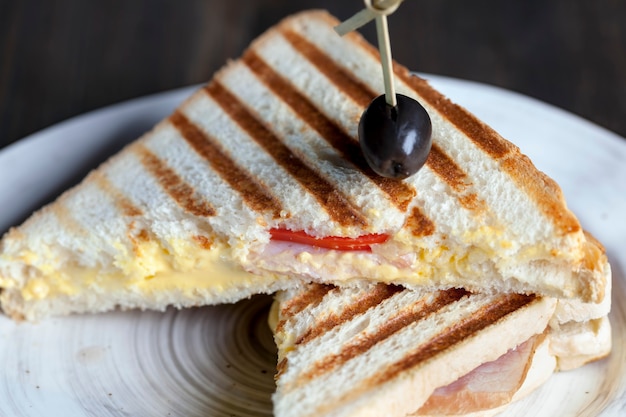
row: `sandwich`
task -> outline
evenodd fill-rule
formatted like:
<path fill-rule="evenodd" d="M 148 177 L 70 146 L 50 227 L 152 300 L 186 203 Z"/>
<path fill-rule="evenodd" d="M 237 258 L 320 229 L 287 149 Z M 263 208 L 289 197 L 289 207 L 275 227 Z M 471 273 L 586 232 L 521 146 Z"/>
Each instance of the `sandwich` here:
<path fill-rule="evenodd" d="M 418 100 L 427 110 L 433 126 L 433 145 L 425 166 L 416 174 L 402 181 L 379 177 L 368 166 L 355 139 L 362 110 L 383 90 L 377 51 L 355 33 L 340 38 L 332 29 L 338 22 L 323 11 L 309 11 L 289 17 L 254 41 L 241 58 L 228 64 L 166 119 L 88 175 L 82 182 L 8 232 L 0 242 L 0 303 L 4 312 L 15 319 L 35 320 L 54 315 L 136 308 L 159 309 L 233 302 L 255 294 L 277 292 L 275 333 L 279 352 L 275 414 L 284 417 L 317 399 L 311 409 L 331 415 L 409 413 L 419 415 L 464 414 L 483 409 L 494 410 L 525 394 L 556 370 L 574 368 L 607 354 L 611 342 L 607 318 L 611 271 L 601 244 L 584 232 L 555 182 L 535 168 L 517 147 L 397 63 L 393 68 L 398 92 Z M 503 395 L 477 395 L 475 408 L 444 410 L 440 406 L 468 393 L 457 384 L 502 358 L 518 357 L 515 376 Z"/>
<path fill-rule="evenodd" d="M 433 292 L 414 290 L 392 285 L 375 284 L 358 288 L 341 288 L 330 285 L 310 284 L 304 288 L 279 292 L 276 296 L 270 320 L 278 349 L 277 386 L 273 399 L 275 417 L 337 416 L 493 416 L 539 387 L 556 371 L 570 370 L 607 355 L 611 348 L 610 327 L 607 316 L 611 300 L 605 300 L 599 305 L 563 305 L 553 298 L 511 293 L 481 294 L 459 289 L 438 290 Z"/>
<path fill-rule="evenodd" d="M 340 38 L 332 29 L 338 22 L 324 11 L 308 11 L 287 18 L 255 40 L 240 58 L 228 64 L 166 119 L 90 173 L 81 183 L 6 233 L 0 244 L 0 302 L 5 313 L 17 319 L 37 320 L 52 315 L 136 308 L 161 310 L 171 305 L 179 307 L 233 302 L 257 294 L 299 288 L 310 282 L 348 287 L 380 282 L 427 292 L 455 288 L 486 294 L 515 293 L 596 303 L 604 299 L 611 270 L 601 245 L 584 232 L 555 182 L 539 171 L 521 151 L 463 108 L 455 104 L 399 64 L 393 64 L 397 91 L 422 103 L 431 118 L 433 146 L 423 169 L 403 181 L 380 177 L 367 166 L 356 139 L 359 119 L 365 107 L 383 90 L 377 51 L 355 32 Z"/>

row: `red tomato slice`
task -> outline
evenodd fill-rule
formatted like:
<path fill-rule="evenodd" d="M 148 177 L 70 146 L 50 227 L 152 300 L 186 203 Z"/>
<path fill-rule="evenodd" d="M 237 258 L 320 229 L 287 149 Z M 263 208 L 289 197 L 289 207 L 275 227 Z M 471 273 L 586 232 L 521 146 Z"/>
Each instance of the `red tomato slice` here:
<path fill-rule="evenodd" d="M 272 239 L 278 241 L 286 241 L 324 248 L 342 250 L 370 250 L 372 244 L 384 243 L 389 237 L 387 234 L 368 234 L 353 238 L 333 236 L 318 238 L 309 235 L 303 231 L 295 231 L 279 228 L 274 228 L 269 231 Z"/>

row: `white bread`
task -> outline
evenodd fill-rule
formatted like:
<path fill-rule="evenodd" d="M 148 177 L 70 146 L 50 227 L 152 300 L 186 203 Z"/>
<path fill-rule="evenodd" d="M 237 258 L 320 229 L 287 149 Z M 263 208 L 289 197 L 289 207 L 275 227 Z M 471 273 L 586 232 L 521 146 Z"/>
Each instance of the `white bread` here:
<path fill-rule="evenodd" d="M 106 310 L 114 307 L 163 309 L 168 305 L 184 306 L 228 302 L 313 281 L 349 285 L 370 280 L 431 289 L 459 287 L 486 292 L 522 292 L 594 302 L 603 299 L 608 262 L 600 244 L 584 234 L 577 219 L 567 208 L 560 189 L 511 144 L 465 110 L 455 105 L 398 64 L 395 69 L 398 92 L 415 98 L 425 106 L 433 122 L 433 149 L 424 168 L 403 182 L 377 177 L 363 162 L 356 139 L 358 119 L 371 98 L 383 91 L 378 59 L 374 48 L 354 33 L 341 38 L 332 31 L 337 21 L 324 12 L 313 11 L 291 16 L 261 36 L 240 59 L 229 64 L 172 115 L 89 175 L 84 181 L 4 236 L 0 244 L 0 280 L 2 309 L 12 317 L 34 319 L 54 314 Z M 333 236 L 356 237 L 371 233 L 390 235 L 388 241 L 361 252 L 332 251 L 270 241 L 271 228 L 304 231 L 315 237 Z"/>
<path fill-rule="evenodd" d="M 278 303 L 275 336 L 278 348 L 277 390 L 273 397 L 275 416 L 403 416 L 416 411 L 437 388 L 450 384 L 480 365 L 495 360 L 532 337 L 545 331 L 556 302 L 551 299 L 508 294 L 493 295 L 471 294 L 458 289 L 430 293 L 407 290 L 380 284 L 376 286 L 357 289 L 341 289 L 311 285 L 306 290 L 281 292 L 276 297 Z"/>

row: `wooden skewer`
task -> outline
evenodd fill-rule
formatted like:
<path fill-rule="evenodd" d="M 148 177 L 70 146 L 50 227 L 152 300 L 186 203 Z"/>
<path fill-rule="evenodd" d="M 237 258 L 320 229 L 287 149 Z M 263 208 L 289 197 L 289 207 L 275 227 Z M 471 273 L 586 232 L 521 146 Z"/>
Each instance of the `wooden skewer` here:
<path fill-rule="evenodd" d="M 390 41 L 388 29 L 387 19 L 386 15 L 381 14 L 376 17 L 376 25 L 379 51 L 380 51 L 386 102 L 390 107 L 396 107 L 397 103 L 394 80 L 393 75 L 391 51 Z"/>
<path fill-rule="evenodd" d="M 399 5 L 404 0 L 364 0 L 366 8 L 357 13 L 349 19 L 334 28 L 341 36 L 358 28 L 375 19 L 377 32 L 378 46 L 381 58 L 386 103 L 390 106 L 395 107 L 397 103 L 393 73 L 390 41 L 387 20 L 387 15 L 395 11 Z"/>

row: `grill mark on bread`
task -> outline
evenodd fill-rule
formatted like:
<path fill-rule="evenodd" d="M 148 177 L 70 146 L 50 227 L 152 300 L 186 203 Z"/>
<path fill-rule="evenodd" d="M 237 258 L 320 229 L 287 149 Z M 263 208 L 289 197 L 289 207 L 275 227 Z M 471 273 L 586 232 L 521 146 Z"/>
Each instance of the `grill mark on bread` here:
<path fill-rule="evenodd" d="M 308 285 L 307 290 L 299 294 L 295 297 L 289 300 L 281 309 L 281 316 L 286 317 L 291 317 L 299 313 L 307 307 L 316 305 L 320 303 L 326 294 L 336 287 L 332 285 L 313 283 Z"/>
<path fill-rule="evenodd" d="M 428 295 L 422 298 L 408 310 L 402 310 L 388 320 L 386 324 L 382 326 L 375 331 L 358 338 L 355 342 L 346 345 L 336 354 L 327 356 L 315 363 L 295 381 L 293 385 L 304 384 L 308 381 L 334 370 L 353 358 L 363 354 L 377 344 L 392 336 L 400 330 L 433 314 L 445 307 L 458 301 L 469 293 L 462 289 L 451 289 L 434 293 L 435 297 L 430 301 Z M 390 296 L 402 290 L 397 287 Z M 344 321 L 352 320 L 355 315 L 348 317 Z M 316 322 L 315 327 L 319 326 Z"/>
<path fill-rule="evenodd" d="M 92 174 L 97 186 L 110 197 L 117 208 L 124 216 L 133 217 L 142 215 L 143 211 L 132 203 L 125 195 L 110 182 L 102 172 L 98 171 L 94 171 Z"/>
<path fill-rule="evenodd" d="M 208 250 L 212 248 L 213 242 L 211 239 L 206 236 L 202 235 L 193 235 L 192 238 L 198 245 L 204 249 Z"/>
<path fill-rule="evenodd" d="M 179 111 L 175 111 L 170 117 L 170 121 L 196 153 L 208 162 L 213 170 L 236 191 L 240 194 L 244 201 L 249 207 L 258 212 L 271 211 L 274 218 L 279 218 L 282 208 L 280 201 L 271 193 L 267 186 L 249 175 L 246 171 L 240 168 L 234 160 L 221 148 L 216 140 L 198 127 Z"/>
<path fill-rule="evenodd" d="M 286 357 L 280 360 L 279 360 L 277 364 L 277 368 L 275 378 L 276 381 L 286 370 L 288 365 L 288 360 Z"/>
<path fill-rule="evenodd" d="M 138 228 L 136 223 L 133 219 L 128 226 L 127 237 L 131 244 L 133 252 L 137 258 L 142 255 L 141 248 L 141 243 L 151 240 L 150 234 L 147 230 L 142 228 Z"/>
<path fill-rule="evenodd" d="M 83 236 L 90 236 L 89 231 L 78 222 L 73 215 L 71 210 L 69 210 L 65 204 L 65 197 L 62 197 L 57 203 L 49 206 L 49 210 L 54 214 L 61 225 L 63 230 L 67 230 L 68 234 L 72 235 L 71 234 Z"/>
<path fill-rule="evenodd" d="M 304 95 L 297 90 L 293 85 L 278 74 L 252 50 L 248 50 L 241 59 L 272 92 L 278 96 L 284 102 L 304 121 L 315 130 L 332 146 L 341 153 L 342 157 L 354 165 L 380 188 L 401 211 L 405 211 L 415 195 L 415 190 L 404 182 L 380 176 L 371 169 L 364 157 L 357 141 L 349 135 L 339 126 L 322 112 Z"/>
<path fill-rule="evenodd" d="M 493 302 L 483 307 L 472 315 L 448 328 L 443 331 L 418 348 L 411 354 L 405 355 L 403 359 L 391 365 L 384 370 L 373 376 L 362 384 L 363 389 L 373 386 L 378 386 L 394 378 L 401 373 L 422 363 L 451 348 L 456 344 L 468 338 L 487 327 L 495 324 L 508 315 L 539 299 L 535 295 L 512 294 L 505 294 Z"/>
<path fill-rule="evenodd" d="M 94 171 L 91 175 L 97 185 L 112 201 L 115 206 L 124 216 L 133 218 L 143 215 L 143 211 L 132 203 L 120 190 L 111 183 L 103 172 L 98 171 Z M 127 230 L 126 234 L 128 239 L 131 244 L 134 255 L 139 257 L 139 242 L 151 240 L 148 233 L 144 228 L 137 232 L 136 222 L 133 220 L 127 224 Z"/>
<path fill-rule="evenodd" d="M 378 95 L 375 92 L 371 91 L 367 85 L 357 80 L 345 70 L 335 64 L 333 60 L 315 45 L 291 28 L 283 26 L 281 28 L 281 33 L 290 44 L 303 55 L 322 73 L 335 85 L 342 91 L 348 95 L 360 106 L 364 108 Z"/>
<path fill-rule="evenodd" d="M 186 211 L 194 215 L 201 217 L 208 217 L 216 215 L 216 211 L 212 205 L 196 193 L 195 189 L 185 182 L 169 167 L 155 155 L 144 146 L 140 144 L 136 144 L 132 149 L 138 156 L 143 166 L 148 170 L 163 189 L 178 205 Z"/>
<path fill-rule="evenodd" d="M 467 175 L 460 166 L 435 143 L 433 143 L 427 161 L 429 167 L 458 194 L 458 200 L 461 205 L 469 210 L 487 209 L 486 203 L 480 199 L 475 192 L 465 193 L 466 189 L 472 184 L 467 182 Z"/>
<path fill-rule="evenodd" d="M 282 330 L 285 325 L 287 320 L 299 313 L 309 306 L 315 306 L 321 302 L 328 292 L 335 288 L 333 285 L 312 283 L 307 286 L 307 290 L 299 294 L 291 299 L 282 306 L 279 317 L 282 317 L 277 324 L 274 332 L 277 333 Z"/>
<path fill-rule="evenodd" d="M 457 192 L 462 192 L 467 186 L 466 182 L 467 174 L 435 143 L 433 143 L 427 159 L 428 166 L 451 187 Z"/>
<path fill-rule="evenodd" d="M 144 215 L 143 211 L 132 203 L 120 190 L 111 183 L 103 172 L 95 171 L 90 174 L 98 187 L 110 198 L 115 206 L 124 216 L 132 218 Z M 128 221 L 126 236 L 131 245 L 133 253 L 137 256 L 141 255 L 140 247 L 141 243 L 152 239 L 148 231 L 142 228 L 138 228 L 137 224 L 135 220 Z"/>
<path fill-rule="evenodd" d="M 435 225 L 422 211 L 419 206 L 415 206 L 412 210 L 410 215 L 407 219 L 405 227 L 409 229 L 414 237 L 423 237 L 431 235 L 435 232 Z"/>
<path fill-rule="evenodd" d="M 203 88 L 237 124 L 255 141 L 282 167 L 296 179 L 322 206 L 333 220 L 343 226 L 357 226 L 364 229 L 367 225 L 367 219 L 357 208 L 353 206 L 347 198 L 329 182 L 307 165 L 295 154 L 254 115 L 236 97 L 217 81 L 213 81 Z"/>
<path fill-rule="evenodd" d="M 376 285 L 372 290 L 368 292 L 362 297 L 343 309 L 339 315 L 332 314 L 320 322 L 316 322 L 314 326 L 308 328 L 306 332 L 295 341 L 295 345 L 304 344 L 314 339 L 331 330 L 335 327 L 347 322 L 364 313 L 402 290 L 404 288 L 393 285 L 381 284 Z"/>

